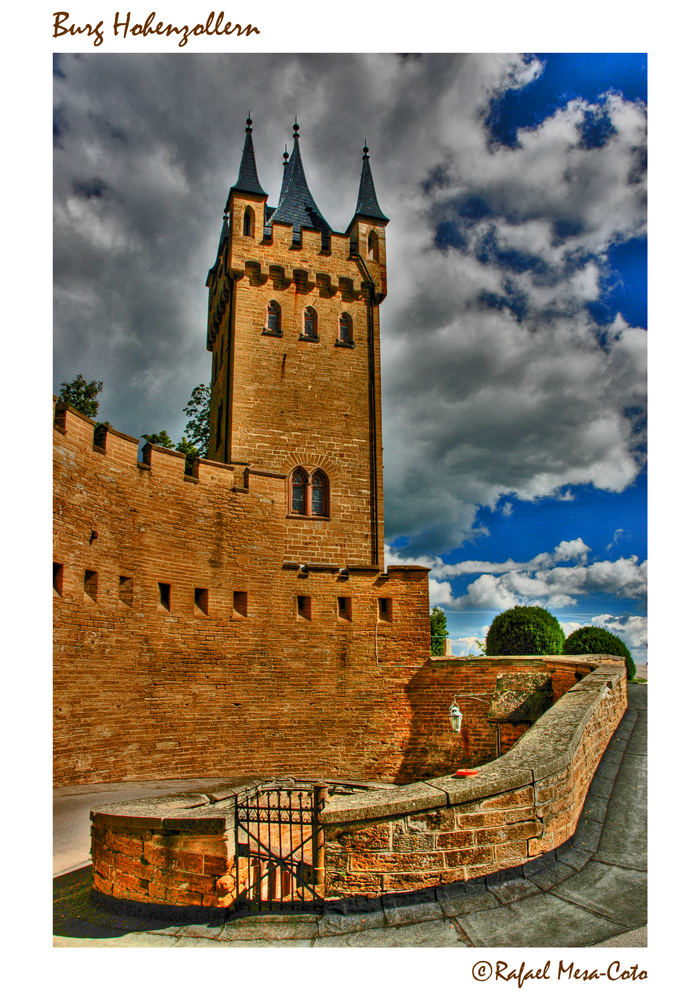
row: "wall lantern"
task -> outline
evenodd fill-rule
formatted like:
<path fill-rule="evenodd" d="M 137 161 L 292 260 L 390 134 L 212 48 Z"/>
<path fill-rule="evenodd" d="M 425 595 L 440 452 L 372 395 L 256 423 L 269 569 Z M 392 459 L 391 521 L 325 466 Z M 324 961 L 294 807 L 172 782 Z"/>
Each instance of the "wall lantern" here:
<path fill-rule="evenodd" d="M 463 717 L 458 705 L 455 697 L 450 707 L 450 724 L 455 733 L 459 733 L 461 729 L 462 719 Z"/>

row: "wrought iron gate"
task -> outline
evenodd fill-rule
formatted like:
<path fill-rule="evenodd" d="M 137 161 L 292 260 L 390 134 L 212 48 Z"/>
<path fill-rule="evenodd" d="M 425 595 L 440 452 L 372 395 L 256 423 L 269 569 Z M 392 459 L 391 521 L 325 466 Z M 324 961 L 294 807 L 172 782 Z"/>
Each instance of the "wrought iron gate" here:
<path fill-rule="evenodd" d="M 323 902 L 324 864 L 323 829 L 319 818 L 327 792 L 327 785 L 318 783 L 305 785 L 300 783 L 289 786 L 273 782 L 266 782 L 236 796 L 236 858 L 232 874 L 236 881 L 235 908 L 250 912 L 283 909 L 319 909 Z"/>

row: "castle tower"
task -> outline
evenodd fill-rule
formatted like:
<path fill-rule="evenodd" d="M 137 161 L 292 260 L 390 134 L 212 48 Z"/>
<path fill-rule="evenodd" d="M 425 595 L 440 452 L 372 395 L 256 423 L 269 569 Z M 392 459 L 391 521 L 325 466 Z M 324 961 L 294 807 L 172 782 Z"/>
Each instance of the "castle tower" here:
<path fill-rule="evenodd" d="M 237 183 L 229 191 L 216 260 L 208 275 L 209 299 L 207 347 L 212 353 L 212 377 L 210 459 L 286 479 L 286 533 L 283 558 L 293 561 L 376 567 L 383 560 L 383 518 L 379 306 L 386 294 L 386 217 L 379 207 L 365 144 L 356 211 L 345 233 L 333 231 L 317 206 L 306 181 L 300 150 L 298 123 L 294 122 L 292 156 L 285 152 L 281 190 L 277 208 L 272 208 L 258 178 L 252 135 L 252 121 L 248 117 Z"/>

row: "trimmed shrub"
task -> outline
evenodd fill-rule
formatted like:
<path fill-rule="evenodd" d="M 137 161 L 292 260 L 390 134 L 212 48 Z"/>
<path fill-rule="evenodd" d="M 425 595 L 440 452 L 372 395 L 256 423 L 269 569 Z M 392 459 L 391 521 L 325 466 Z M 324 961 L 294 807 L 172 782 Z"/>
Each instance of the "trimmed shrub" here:
<path fill-rule="evenodd" d="M 564 641 L 562 652 L 566 654 L 597 653 L 605 653 L 625 658 L 627 669 L 627 679 L 632 680 L 636 673 L 636 667 L 629 649 L 620 638 L 606 629 L 599 627 L 588 626 L 579 629 L 570 634 Z"/>
<path fill-rule="evenodd" d="M 486 640 L 486 655 L 536 655 L 561 653 L 564 639 L 564 634 L 557 619 L 544 608 L 537 606 L 517 606 L 498 615 L 491 624 Z"/>

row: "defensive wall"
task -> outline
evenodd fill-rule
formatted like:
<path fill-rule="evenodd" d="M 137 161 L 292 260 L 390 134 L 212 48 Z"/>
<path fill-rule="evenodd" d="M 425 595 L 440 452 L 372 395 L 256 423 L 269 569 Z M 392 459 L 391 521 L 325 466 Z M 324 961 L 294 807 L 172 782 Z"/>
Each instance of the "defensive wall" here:
<path fill-rule="evenodd" d="M 480 767 L 477 775 L 468 778 L 434 777 L 399 787 L 354 788 L 330 785 L 325 806 L 320 814 L 323 847 L 314 876 L 321 895 L 330 898 L 359 895 L 372 896 L 471 879 L 530 862 L 567 841 L 575 830 L 593 773 L 627 706 L 626 669 L 622 658 L 581 658 L 579 667 L 596 667 L 543 714 L 507 754 Z M 234 888 L 239 886 L 236 851 L 236 798 L 241 789 L 234 784 L 219 784 L 206 791 L 116 804 L 91 814 L 94 888 L 107 896 L 144 903 L 186 906 L 224 907 L 235 902 Z"/>
<path fill-rule="evenodd" d="M 288 517 L 287 479 L 245 465 L 198 461 L 193 476 L 185 475 L 183 455 L 147 445 L 139 462 L 139 442 L 61 405 L 56 410 L 54 594 L 55 646 L 54 727 L 56 784 L 200 776 L 294 773 L 404 783 L 496 757 L 498 734 L 504 751 L 525 731 L 525 723 L 503 724 L 498 732 L 485 716 L 498 674 L 533 670 L 531 658 L 430 658 L 427 568 L 347 564 L 339 531 L 334 563 L 313 561 L 316 534 L 334 528 Z M 564 656 L 544 660 L 557 699 L 591 667 Z M 460 734 L 449 729 L 449 705 L 456 694 L 465 717 Z M 309 532 L 301 548 L 299 532 Z"/>

